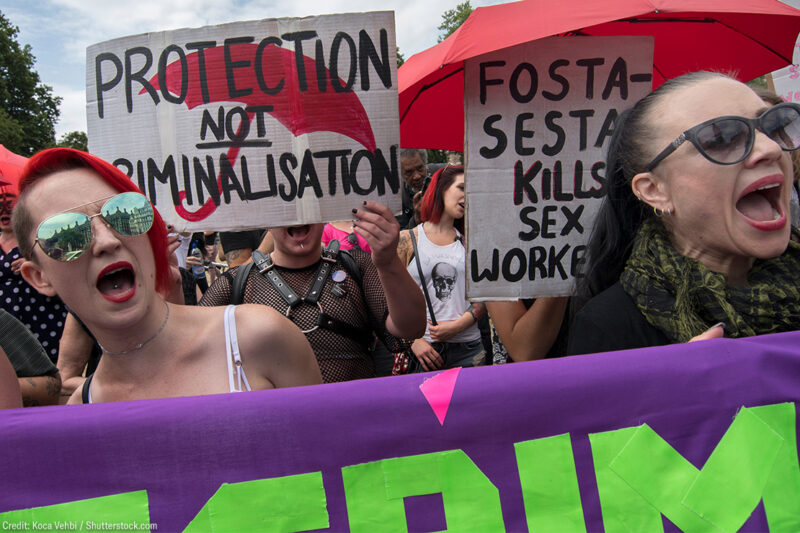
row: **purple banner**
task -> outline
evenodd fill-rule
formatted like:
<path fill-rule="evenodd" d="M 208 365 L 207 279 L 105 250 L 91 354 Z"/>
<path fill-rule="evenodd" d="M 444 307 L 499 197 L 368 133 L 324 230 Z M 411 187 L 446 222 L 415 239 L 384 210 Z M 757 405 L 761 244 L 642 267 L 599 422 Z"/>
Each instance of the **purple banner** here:
<path fill-rule="evenodd" d="M 725 469 L 725 461 L 758 440 L 758 463 L 750 471 L 731 474 L 751 481 L 752 507 L 744 509 L 742 531 L 765 531 L 784 514 L 800 516 L 800 495 L 791 484 L 798 480 L 794 406 L 800 399 L 800 331 L 738 340 L 725 339 L 647 349 L 273 391 L 122 403 L 0 411 L 0 513 L 137 491 L 147 491 L 149 519 L 161 531 L 183 531 L 223 484 L 320 472 L 324 492 L 314 512 L 326 514 L 330 531 L 366 530 L 362 517 L 369 514 L 363 497 L 370 469 L 351 466 L 379 462 L 387 485 L 375 491 L 375 502 L 400 497 L 408 531 L 440 530 L 457 527 L 457 519 L 476 505 L 486 517 L 496 510 L 499 522 L 507 531 L 525 531 L 548 513 L 532 505 L 546 494 L 564 505 L 588 531 L 618 531 L 626 523 L 616 501 L 602 499 L 609 470 L 646 501 L 641 516 L 663 513 L 665 531 L 677 531 L 683 509 L 671 510 L 670 494 L 649 494 L 636 478 L 648 461 L 658 465 L 661 455 L 635 457 L 637 444 L 657 443 L 677 453 L 664 455 L 692 479 L 677 497 L 679 506 L 693 509 L 726 504 L 709 502 L 703 485 Z M 384 461 L 428 454 L 441 469 L 406 480 L 402 472 L 424 467 L 422 461 Z M 783 465 L 783 501 L 773 504 L 768 495 L 779 464 Z M 589 436 L 628 428 L 640 428 L 612 434 L 624 444 L 600 465 L 601 449 L 615 451 L 610 439 Z M 775 416 L 791 413 L 791 432 L 782 432 Z M 775 411 L 740 409 L 789 403 Z M 536 473 L 553 463 L 553 480 Z M 571 464 L 577 478 L 575 495 L 570 492 Z M 462 471 L 479 480 L 459 484 Z M 552 460 L 542 460 L 542 450 L 553 450 Z M 500 500 L 486 499 L 493 485 Z M 568 434 L 563 440 L 538 440 Z M 563 530 L 580 531 L 564 522 Z M 455 450 L 464 454 L 435 454 Z"/>

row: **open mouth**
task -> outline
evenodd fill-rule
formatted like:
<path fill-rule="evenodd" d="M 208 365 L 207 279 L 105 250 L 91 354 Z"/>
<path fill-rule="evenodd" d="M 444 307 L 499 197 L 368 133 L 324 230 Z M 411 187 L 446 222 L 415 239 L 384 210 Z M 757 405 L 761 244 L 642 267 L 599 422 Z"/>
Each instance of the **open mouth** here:
<path fill-rule="evenodd" d="M 104 297 L 109 300 L 116 303 L 127 301 L 135 295 L 135 274 L 131 265 L 126 262 L 119 262 L 108 266 L 101 271 L 96 284 L 97 288 Z"/>
<path fill-rule="evenodd" d="M 310 225 L 301 225 L 299 226 L 292 226 L 287 228 L 287 232 L 288 236 L 297 242 L 303 241 L 308 235 L 310 231 Z"/>
<path fill-rule="evenodd" d="M 2 215 L 4 216 L 0 216 L 0 224 L 6 225 L 10 225 L 11 223 L 11 216 L 10 216 Z"/>
<path fill-rule="evenodd" d="M 783 183 L 770 179 L 757 181 L 747 188 L 736 203 L 736 208 L 752 226 L 762 230 L 772 230 L 782 228 L 786 220 L 781 204 L 782 188 Z"/>

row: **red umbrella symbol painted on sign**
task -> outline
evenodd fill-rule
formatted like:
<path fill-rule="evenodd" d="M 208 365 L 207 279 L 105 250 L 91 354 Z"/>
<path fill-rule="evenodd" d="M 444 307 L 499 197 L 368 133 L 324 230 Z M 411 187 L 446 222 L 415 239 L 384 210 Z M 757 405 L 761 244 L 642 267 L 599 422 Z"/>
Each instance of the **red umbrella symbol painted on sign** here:
<path fill-rule="evenodd" d="M 182 90 L 186 91 L 182 102 L 190 109 L 213 102 L 234 102 L 244 104 L 249 121 L 242 120 L 233 138 L 239 139 L 258 111 L 270 114 L 296 136 L 317 131 L 329 131 L 350 137 L 372 152 L 376 149 L 374 136 L 367 113 L 357 95 L 339 77 L 332 77 L 329 70 L 308 57 L 302 56 L 303 73 L 298 73 L 298 62 L 293 51 L 270 44 L 260 50 L 256 44 L 242 43 L 236 46 L 236 62 L 229 57 L 226 66 L 225 47 L 219 46 L 186 55 L 185 62 L 177 60 L 169 64 L 165 70 L 166 90 L 175 95 L 181 95 Z M 187 192 L 180 191 L 181 205 L 176 206 L 177 213 L 187 221 L 202 221 L 217 209 L 210 197 L 201 208 L 192 212 L 182 206 Z M 251 65 L 253 68 L 236 68 L 231 76 L 218 75 L 200 79 L 200 71 L 212 73 L 224 73 L 228 65 Z M 227 152 L 228 159 L 233 162 L 246 142 L 233 142 Z M 161 89 L 158 76 L 154 76 L 148 81 L 157 90 Z M 221 188 L 221 174 L 217 179 L 217 186 Z M 142 89 L 139 94 L 145 93 L 148 89 Z"/>

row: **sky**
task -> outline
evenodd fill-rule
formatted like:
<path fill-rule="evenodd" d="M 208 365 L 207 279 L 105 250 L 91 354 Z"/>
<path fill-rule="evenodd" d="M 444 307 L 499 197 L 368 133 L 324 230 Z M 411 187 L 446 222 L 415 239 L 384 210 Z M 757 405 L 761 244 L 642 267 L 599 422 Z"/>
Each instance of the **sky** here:
<path fill-rule="evenodd" d="M 21 45 L 29 44 L 37 61 L 35 67 L 43 83 L 52 87 L 54 95 L 62 98 L 60 119 L 56 126 L 56 139 L 75 129 L 86 132 L 85 76 L 86 48 L 90 45 L 124 36 L 189 27 L 197 27 L 237 21 L 380 10 L 394 10 L 397 44 L 405 59 L 436 44 L 443 13 L 459 4 L 461 0 L 384 0 L 378 3 L 372 0 L 161 0 L 3 0 L 0 10 L 19 30 L 18 40 Z M 472 7 L 502 3 L 502 0 L 471 0 Z"/>

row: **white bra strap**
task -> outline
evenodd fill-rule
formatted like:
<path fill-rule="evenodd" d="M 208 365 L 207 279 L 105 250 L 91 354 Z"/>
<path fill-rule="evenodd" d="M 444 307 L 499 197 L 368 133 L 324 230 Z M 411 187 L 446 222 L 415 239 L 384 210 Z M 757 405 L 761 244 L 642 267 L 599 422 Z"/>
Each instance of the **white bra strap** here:
<path fill-rule="evenodd" d="M 233 377 L 234 371 L 232 361 L 231 338 L 230 331 L 231 329 L 230 324 L 230 320 L 232 317 L 235 306 L 231 305 L 226 307 L 224 314 L 224 324 L 226 353 L 227 357 L 226 358 L 228 370 L 229 386 L 229 392 L 235 392 L 236 390 Z"/>
<path fill-rule="evenodd" d="M 235 305 L 228 305 L 225 311 L 225 323 L 226 343 L 227 359 L 229 371 L 229 383 L 231 392 L 236 391 L 251 390 L 250 386 L 244 373 L 242 362 L 239 350 L 235 319 Z M 234 386 L 233 378 L 234 370 L 237 378 L 237 387 Z"/>

